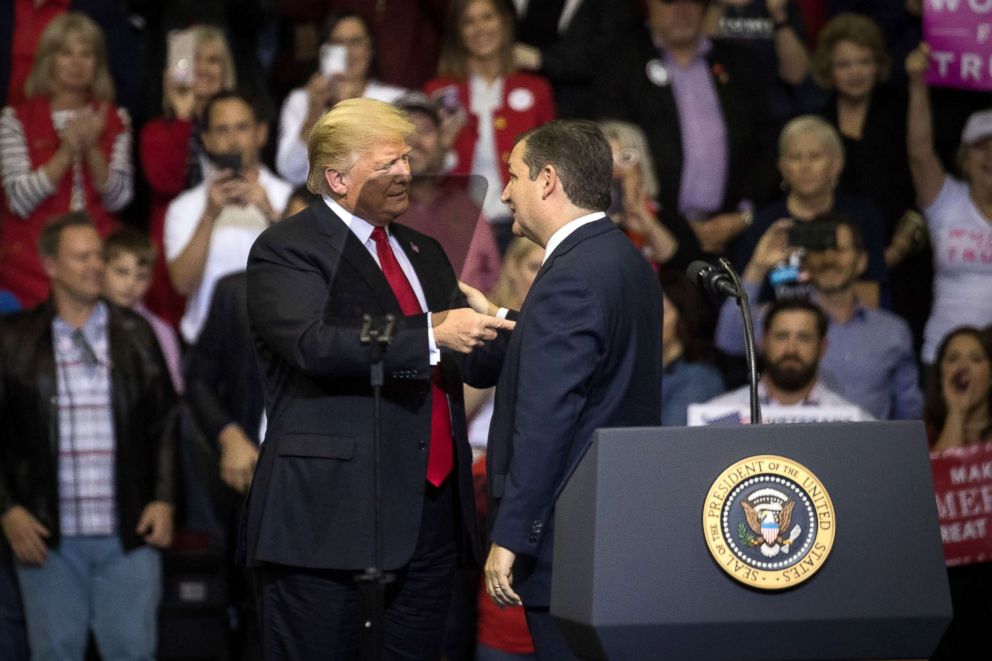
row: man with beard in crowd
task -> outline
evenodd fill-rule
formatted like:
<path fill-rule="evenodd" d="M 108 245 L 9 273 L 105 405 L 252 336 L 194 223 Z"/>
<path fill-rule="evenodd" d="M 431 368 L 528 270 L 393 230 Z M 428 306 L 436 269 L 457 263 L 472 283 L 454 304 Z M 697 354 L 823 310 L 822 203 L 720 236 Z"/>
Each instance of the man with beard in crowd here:
<path fill-rule="evenodd" d="M 909 326 L 903 319 L 888 311 L 864 306 L 857 298 L 855 285 L 866 268 L 867 258 L 860 226 L 848 217 L 838 213 L 828 213 L 815 220 L 835 226 L 835 245 L 818 250 L 809 250 L 804 258 L 804 269 L 808 272 L 812 299 L 828 317 L 827 347 L 821 362 L 820 379 L 848 400 L 856 402 L 877 419 L 919 419 L 922 413 L 922 395 L 918 386 L 918 374 Z M 784 220 L 775 224 L 762 236 L 742 276 L 751 301 L 757 301 L 760 288 L 770 270 L 783 261 L 794 247 L 789 246 L 788 234 L 792 221 Z M 729 301 L 722 307 L 715 335 L 715 345 L 729 355 L 744 355 L 743 331 L 735 301 Z M 753 316 L 759 316 L 759 311 L 753 306 Z"/>
<path fill-rule="evenodd" d="M 872 416 L 857 406 L 838 395 L 819 382 L 817 376 L 820 361 L 827 347 L 826 335 L 829 321 L 823 311 L 813 303 L 803 299 L 776 301 L 768 307 L 764 319 L 760 354 L 764 370 L 758 385 L 759 397 L 763 405 L 773 405 L 781 408 L 802 407 L 829 407 L 835 409 L 846 406 L 851 413 L 845 418 L 852 421 L 874 420 Z M 706 402 L 708 406 L 736 406 L 747 408 L 749 400 L 748 386 L 744 386 Z"/>

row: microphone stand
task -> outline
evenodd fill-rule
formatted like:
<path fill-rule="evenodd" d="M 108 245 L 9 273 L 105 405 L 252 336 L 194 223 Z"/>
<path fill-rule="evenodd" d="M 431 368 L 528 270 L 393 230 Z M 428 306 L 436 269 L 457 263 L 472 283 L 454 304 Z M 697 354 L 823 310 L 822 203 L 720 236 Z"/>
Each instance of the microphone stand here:
<path fill-rule="evenodd" d="M 719 262 L 721 267 L 731 279 L 738 294 L 736 301 L 741 311 L 743 320 L 745 347 L 745 358 L 747 365 L 750 400 L 750 424 L 762 424 L 761 410 L 757 387 L 758 383 L 757 364 L 754 336 L 754 329 L 750 306 L 746 290 L 739 276 L 726 258 L 720 257 Z"/>
<path fill-rule="evenodd" d="M 382 658 L 382 638 L 385 586 L 393 580 L 394 576 L 383 571 L 383 550 L 381 476 L 380 458 L 381 450 L 381 402 L 384 377 L 383 357 L 392 339 L 396 318 L 391 314 L 384 317 L 374 317 L 365 313 L 360 338 L 361 343 L 369 347 L 370 369 L 370 383 L 373 390 L 373 455 L 374 477 L 374 563 L 355 579 L 359 586 L 362 623 L 361 658 L 365 661 L 377 661 Z"/>

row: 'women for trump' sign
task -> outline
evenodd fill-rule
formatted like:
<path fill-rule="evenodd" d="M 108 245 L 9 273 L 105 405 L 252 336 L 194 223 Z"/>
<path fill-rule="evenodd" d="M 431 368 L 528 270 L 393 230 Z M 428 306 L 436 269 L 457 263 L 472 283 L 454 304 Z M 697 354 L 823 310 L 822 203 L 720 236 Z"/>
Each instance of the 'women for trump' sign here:
<path fill-rule="evenodd" d="M 932 85 L 980 90 L 992 90 L 992 0 L 924 0 L 924 37 L 931 49 L 931 64 L 927 74 L 927 82 Z"/>

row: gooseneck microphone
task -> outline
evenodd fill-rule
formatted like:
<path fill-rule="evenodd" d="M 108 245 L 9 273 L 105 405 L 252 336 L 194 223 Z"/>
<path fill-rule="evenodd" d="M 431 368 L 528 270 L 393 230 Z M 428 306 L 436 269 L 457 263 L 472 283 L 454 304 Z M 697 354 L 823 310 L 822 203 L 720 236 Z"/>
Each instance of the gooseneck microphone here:
<path fill-rule="evenodd" d="M 740 298 L 739 293 L 731 277 L 723 270 L 702 260 L 696 260 L 689 265 L 686 272 L 689 279 L 698 286 L 715 295 L 733 298 Z"/>

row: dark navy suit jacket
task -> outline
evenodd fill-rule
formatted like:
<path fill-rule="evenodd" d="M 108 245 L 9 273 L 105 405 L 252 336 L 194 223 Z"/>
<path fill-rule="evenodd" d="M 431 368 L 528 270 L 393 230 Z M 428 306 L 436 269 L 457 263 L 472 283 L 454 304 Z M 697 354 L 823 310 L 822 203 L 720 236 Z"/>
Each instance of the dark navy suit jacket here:
<path fill-rule="evenodd" d="M 496 394 L 487 455 L 492 542 L 516 552 L 513 586 L 527 607 L 549 605 L 555 500 L 589 445 L 595 429 L 610 427 L 653 426 L 660 425 L 661 339 L 662 302 L 660 285 L 651 267 L 621 231 L 605 217 L 578 228 L 555 249 L 540 270 L 516 320 Z"/>

